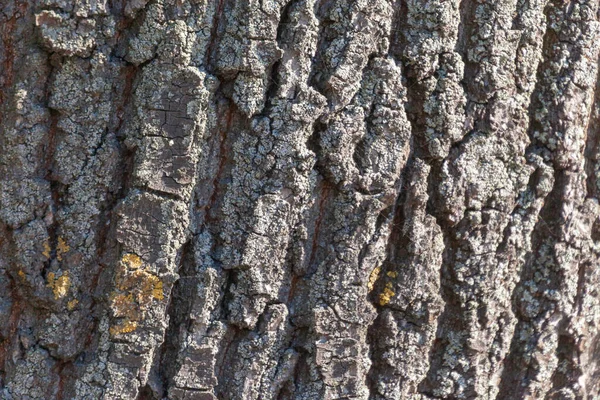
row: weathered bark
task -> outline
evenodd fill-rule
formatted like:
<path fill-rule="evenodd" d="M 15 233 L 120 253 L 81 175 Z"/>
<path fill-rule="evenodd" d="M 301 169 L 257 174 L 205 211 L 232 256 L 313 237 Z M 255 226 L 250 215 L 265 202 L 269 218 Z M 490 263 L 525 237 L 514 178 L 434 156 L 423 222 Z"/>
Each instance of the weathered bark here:
<path fill-rule="evenodd" d="M 600 395 L 600 84 L 598 73 L 600 42 L 599 3 L 589 0 L 0 0 L 0 395 L 1 399 L 593 399 Z"/>

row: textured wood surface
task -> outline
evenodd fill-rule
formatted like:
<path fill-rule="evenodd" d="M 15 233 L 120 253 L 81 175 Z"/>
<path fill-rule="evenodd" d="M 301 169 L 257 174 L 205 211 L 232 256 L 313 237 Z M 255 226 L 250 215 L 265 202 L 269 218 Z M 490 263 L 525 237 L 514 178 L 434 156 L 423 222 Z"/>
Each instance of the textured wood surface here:
<path fill-rule="evenodd" d="M 600 32 L 599 0 L 0 0 L 0 399 L 194 399 L 198 400 L 469 399 L 600 399 L 600 82 L 598 75 Z"/>

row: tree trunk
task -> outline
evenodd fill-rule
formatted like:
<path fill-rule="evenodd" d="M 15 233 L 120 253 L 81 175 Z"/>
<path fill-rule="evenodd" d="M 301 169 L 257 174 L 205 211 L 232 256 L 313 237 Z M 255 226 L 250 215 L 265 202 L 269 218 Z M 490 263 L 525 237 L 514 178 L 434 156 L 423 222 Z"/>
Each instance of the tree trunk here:
<path fill-rule="evenodd" d="M 596 399 L 600 394 L 600 159 L 599 3 L 591 0 L 0 0 L 0 399 L 237 399 L 241 400 L 382 399 Z"/>

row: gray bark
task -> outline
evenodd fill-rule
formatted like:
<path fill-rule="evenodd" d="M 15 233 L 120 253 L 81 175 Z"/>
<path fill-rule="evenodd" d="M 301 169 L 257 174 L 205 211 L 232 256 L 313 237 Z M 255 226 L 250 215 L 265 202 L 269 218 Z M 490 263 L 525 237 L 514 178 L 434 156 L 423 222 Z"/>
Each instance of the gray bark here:
<path fill-rule="evenodd" d="M 596 0 L 0 0 L 0 399 L 297 399 L 600 399 L 600 82 L 598 78 L 600 11 Z"/>

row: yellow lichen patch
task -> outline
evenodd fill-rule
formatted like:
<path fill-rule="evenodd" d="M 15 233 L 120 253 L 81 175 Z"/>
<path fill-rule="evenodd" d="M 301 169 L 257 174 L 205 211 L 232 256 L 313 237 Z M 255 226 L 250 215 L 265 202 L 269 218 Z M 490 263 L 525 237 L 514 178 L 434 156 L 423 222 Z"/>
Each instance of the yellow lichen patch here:
<path fill-rule="evenodd" d="M 153 288 L 152 295 L 154 299 L 159 300 L 163 300 L 164 298 L 163 285 L 162 281 L 159 280 L 154 286 Z"/>
<path fill-rule="evenodd" d="M 110 294 L 109 298 L 109 302 L 113 317 L 125 322 L 120 322 L 112 326 L 110 330 L 113 335 L 131 332 L 136 328 L 138 323 L 143 319 L 146 312 L 152 304 L 154 300 L 164 301 L 164 292 L 163 283 L 160 278 L 144 267 L 141 258 L 134 254 L 125 254 L 121 259 L 115 275 L 115 291 Z"/>
<path fill-rule="evenodd" d="M 381 269 L 380 267 L 376 267 L 371 273 L 369 278 L 368 285 L 368 290 L 371 291 L 372 291 L 377 280 L 379 276 Z"/>
<path fill-rule="evenodd" d="M 135 331 L 137 328 L 137 322 L 135 321 L 131 321 L 127 320 L 117 325 L 110 327 L 109 332 L 112 336 L 128 333 Z"/>
<path fill-rule="evenodd" d="M 123 294 L 112 292 L 110 298 L 110 303 L 114 316 L 119 317 L 137 318 L 137 307 L 134 301 L 132 294 Z"/>
<path fill-rule="evenodd" d="M 71 283 L 67 272 L 64 272 L 61 276 L 57 278 L 54 272 L 50 272 L 47 276 L 47 286 L 51 288 L 53 292 L 55 299 L 58 300 L 66 296 Z"/>
<path fill-rule="evenodd" d="M 77 299 L 73 299 L 67 303 L 67 309 L 70 311 L 74 310 L 74 309 L 77 305 L 78 304 L 78 300 Z"/>
<path fill-rule="evenodd" d="M 398 274 L 397 272 L 393 271 L 388 271 L 386 275 L 391 278 L 397 278 Z"/>
<path fill-rule="evenodd" d="M 57 257 L 58 261 L 62 261 L 62 255 L 68 252 L 70 249 L 65 240 L 61 237 L 58 238 L 57 251 Z"/>
<path fill-rule="evenodd" d="M 26 275 L 23 271 L 23 270 L 20 269 L 18 272 L 18 275 L 20 279 L 24 281 L 26 279 Z"/>
<path fill-rule="evenodd" d="M 43 243 L 43 247 L 44 249 L 42 253 L 46 258 L 50 258 L 51 250 L 51 248 L 48 240 L 47 240 Z"/>
<path fill-rule="evenodd" d="M 121 261 L 124 265 L 133 270 L 138 269 L 142 266 L 142 261 L 140 257 L 136 255 L 131 253 L 126 253 L 121 259 Z"/>
<path fill-rule="evenodd" d="M 393 287 L 391 282 L 388 282 L 385 287 L 383 291 L 379 296 L 379 303 L 382 307 L 388 304 L 393 296 L 395 295 L 395 293 L 392 289 L 392 286 Z"/>
<path fill-rule="evenodd" d="M 138 296 L 138 301 L 145 302 L 152 298 L 159 300 L 161 300 L 164 298 L 163 291 L 163 284 L 157 276 L 144 272 L 143 274 L 139 273 L 136 273 L 139 279 L 141 286 L 141 290 Z"/>
<path fill-rule="evenodd" d="M 144 269 L 140 269 L 132 271 L 121 268 L 117 273 L 115 279 L 116 287 L 119 292 L 133 295 L 136 301 L 140 306 L 145 307 L 150 303 L 152 299 L 160 300 L 164 300 L 163 289 L 163 284 L 160 278 Z"/>
<path fill-rule="evenodd" d="M 163 284 L 159 277 L 144 270 L 138 270 L 133 273 L 131 278 L 133 278 L 133 286 L 129 288 L 136 295 L 136 299 L 139 304 L 145 307 L 150 303 L 152 299 L 160 300 L 164 300 L 163 289 Z"/>

